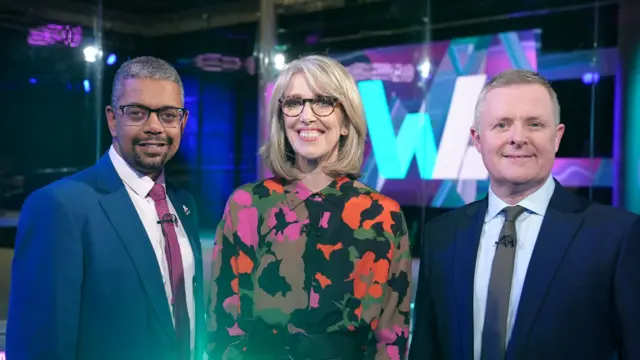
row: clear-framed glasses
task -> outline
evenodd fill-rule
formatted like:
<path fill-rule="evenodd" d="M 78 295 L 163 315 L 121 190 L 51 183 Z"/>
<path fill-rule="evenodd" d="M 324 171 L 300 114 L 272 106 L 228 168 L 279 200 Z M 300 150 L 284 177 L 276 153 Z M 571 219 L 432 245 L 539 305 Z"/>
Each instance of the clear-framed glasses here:
<path fill-rule="evenodd" d="M 151 114 L 152 113 L 156 113 L 160 121 L 164 127 L 179 127 L 188 110 L 184 108 L 170 107 L 165 107 L 154 109 L 141 105 L 135 104 L 130 105 L 122 105 L 118 107 L 121 111 L 127 124 L 131 126 L 142 126 L 147 122 Z"/>
<path fill-rule="evenodd" d="M 338 98 L 327 96 L 318 96 L 314 98 L 307 98 L 291 97 L 280 99 L 279 101 L 282 111 L 286 116 L 293 117 L 299 116 L 303 111 L 306 104 L 310 102 L 311 109 L 314 114 L 320 117 L 325 117 L 330 115 L 333 113 L 338 102 Z"/>

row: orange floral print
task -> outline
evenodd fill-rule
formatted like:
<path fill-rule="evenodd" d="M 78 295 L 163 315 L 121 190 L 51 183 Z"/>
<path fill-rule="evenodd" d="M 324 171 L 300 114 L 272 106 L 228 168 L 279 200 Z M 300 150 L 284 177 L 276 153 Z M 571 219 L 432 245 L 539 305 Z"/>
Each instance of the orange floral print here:
<path fill-rule="evenodd" d="M 335 245 L 330 245 L 318 244 L 317 247 L 320 251 L 322 251 L 327 261 L 330 257 L 330 254 L 334 251 L 342 249 L 343 247 L 342 243 L 339 243 Z"/>
<path fill-rule="evenodd" d="M 264 186 L 269 189 L 269 192 L 271 196 L 275 193 L 283 194 L 284 192 L 284 188 L 281 183 L 279 183 L 271 179 L 269 179 L 264 181 Z"/>
<path fill-rule="evenodd" d="M 242 186 L 231 195 L 224 216 L 216 232 L 216 256 L 212 264 L 208 326 L 210 330 L 209 357 L 217 359 L 242 357 L 251 353 L 251 344 L 246 340 L 257 327 L 274 334 L 297 332 L 317 333 L 325 331 L 364 332 L 368 340 L 363 344 L 364 354 L 359 360 L 400 360 L 399 355 L 407 351 L 412 276 L 408 236 L 404 217 L 398 203 L 353 179 L 341 176 L 324 189 L 313 192 L 301 182 L 274 178 Z M 268 326 L 251 327 L 254 320 Z"/>
<path fill-rule="evenodd" d="M 346 203 L 343 211 L 342 212 L 342 218 L 345 223 L 354 230 L 359 228 L 361 223 L 361 213 L 370 207 L 372 203 L 372 198 L 364 194 L 350 199 Z"/>
<path fill-rule="evenodd" d="M 322 288 L 323 289 L 332 283 L 330 279 L 320 273 L 316 273 L 315 276 L 315 278 L 319 283 Z"/>

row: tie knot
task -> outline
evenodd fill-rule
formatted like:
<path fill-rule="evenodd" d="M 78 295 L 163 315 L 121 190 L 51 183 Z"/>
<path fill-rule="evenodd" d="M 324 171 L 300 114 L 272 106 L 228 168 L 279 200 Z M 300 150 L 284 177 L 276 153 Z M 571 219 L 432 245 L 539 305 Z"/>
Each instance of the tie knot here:
<path fill-rule="evenodd" d="M 502 209 L 505 214 L 505 222 L 515 222 L 518 217 L 525 211 L 525 208 L 521 206 L 509 206 Z"/>
<path fill-rule="evenodd" d="M 166 199 L 166 194 L 165 189 L 162 184 L 155 183 L 149 193 L 148 196 L 156 202 L 161 201 Z"/>

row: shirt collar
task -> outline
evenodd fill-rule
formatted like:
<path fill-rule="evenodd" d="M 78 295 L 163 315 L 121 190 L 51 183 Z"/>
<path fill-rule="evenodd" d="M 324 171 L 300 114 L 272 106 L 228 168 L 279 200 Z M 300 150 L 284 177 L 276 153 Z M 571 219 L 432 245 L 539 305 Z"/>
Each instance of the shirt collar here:
<path fill-rule="evenodd" d="M 109 156 L 114 166 L 116 171 L 124 183 L 134 191 L 140 197 L 145 198 L 151 190 L 155 183 L 159 183 L 165 187 L 164 169 L 160 174 L 158 178 L 155 182 L 149 177 L 139 172 L 129 165 L 116 151 L 112 144 L 109 150 Z"/>
<path fill-rule="evenodd" d="M 555 183 L 552 176 L 549 176 L 543 186 L 536 191 L 528 196 L 517 204 L 525 208 L 529 212 L 542 216 L 545 214 L 549 203 L 555 189 Z M 486 215 L 484 219 L 485 223 L 496 217 L 503 209 L 509 205 L 500 199 L 489 186 L 488 199 L 488 206 Z"/>
<path fill-rule="evenodd" d="M 341 176 L 332 181 L 328 186 L 316 193 L 312 192 L 303 182 L 298 180 L 294 181 L 290 181 L 283 179 L 272 180 L 279 182 L 283 188 L 286 198 L 287 203 L 292 210 L 305 201 L 313 195 L 318 195 L 325 199 L 327 199 L 335 205 L 341 206 L 342 196 L 326 196 L 329 195 L 343 195 L 342 187 L 346 186 L 345 183 L 353 183 L 353 180 L 346 176 Z"/>

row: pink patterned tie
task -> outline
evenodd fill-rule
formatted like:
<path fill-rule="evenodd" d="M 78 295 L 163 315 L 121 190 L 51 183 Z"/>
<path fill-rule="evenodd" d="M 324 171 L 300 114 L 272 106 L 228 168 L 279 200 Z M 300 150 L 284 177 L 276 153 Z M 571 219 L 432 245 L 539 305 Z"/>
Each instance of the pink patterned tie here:
<path fill-rule="evenodd" d="M 170 213 L 165 190 L 163 185 L 155 183 L 148 196 L 155 202 L 155 206 L 165 239 L 165 251 L 171 282 L 171 291 L 172 289 L 171 301 L 175 322 L 175 329 L 180 351 L 180 360 L 187 360 L 190 356 L 190 332 L 189 319 L 186 301 L 184 271 L 178 239 L 175 229 L 177 225 L 177 219 L 176 215 Z"/>

